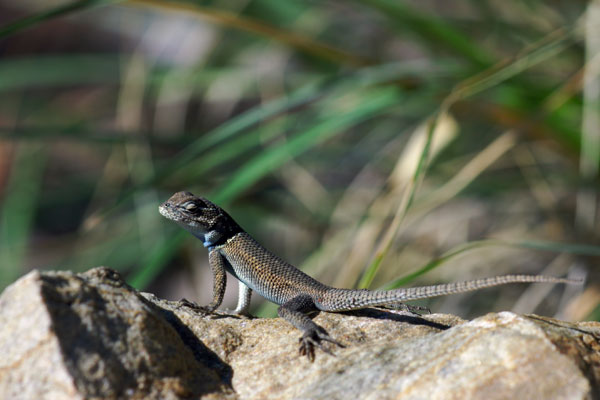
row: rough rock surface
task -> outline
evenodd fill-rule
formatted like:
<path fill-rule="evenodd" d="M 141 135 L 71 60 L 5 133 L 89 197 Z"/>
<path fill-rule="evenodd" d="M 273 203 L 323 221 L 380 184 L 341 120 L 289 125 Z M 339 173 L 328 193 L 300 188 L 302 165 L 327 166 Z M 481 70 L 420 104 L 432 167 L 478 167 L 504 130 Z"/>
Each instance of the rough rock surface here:
<path fill-rule="evenodd" d="M 600 322 L 570 323 L 533 315 L 522 316 L 507 312 L 489 314 L 468 322 L 450 315 L 434 314 L 420 318 L 399 312 L 371 310 L 341 314 L 322 313 L 315 318 L 335 338 L 346 344 L 346 348 L 332 348 L 335 357 L 319 351 L 313 364 L 297 353 L 299 332 L 282 319 L 247 319 L 223 315 L 202 317 L 192 310 L 132 289 L 124 283 L 116 272 L 100 267 L 81 274 L 66 272 L 32 272 L 6 289 L 0 298 L 0 399 L 146 398 L 153 399 L 204 398 L 277 399 L 396 399 L 575 399 L 600 398 Z"/>

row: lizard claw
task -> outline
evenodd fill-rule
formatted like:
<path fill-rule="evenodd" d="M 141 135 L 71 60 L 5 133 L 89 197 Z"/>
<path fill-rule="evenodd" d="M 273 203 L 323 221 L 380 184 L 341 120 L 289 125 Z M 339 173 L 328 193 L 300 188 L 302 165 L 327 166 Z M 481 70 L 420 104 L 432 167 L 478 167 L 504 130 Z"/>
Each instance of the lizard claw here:
<path fill-rule="evenodd" d="M 305 331 L 304 335 L 299 340 L 300 344 L 299 353 L 302 356 L 307 356 L 310 362 L 313 362 L 315 358 L 315 346 L 319 347 L 323 351 L 328 354 L 335 356 L 333 352 L 326 347 L 324 347 L 322 341 L 330 342 L 340 347 L 345 348 L 345 346 L 331 337 L 323 328 L 319 327 L 317 329 Z"/>

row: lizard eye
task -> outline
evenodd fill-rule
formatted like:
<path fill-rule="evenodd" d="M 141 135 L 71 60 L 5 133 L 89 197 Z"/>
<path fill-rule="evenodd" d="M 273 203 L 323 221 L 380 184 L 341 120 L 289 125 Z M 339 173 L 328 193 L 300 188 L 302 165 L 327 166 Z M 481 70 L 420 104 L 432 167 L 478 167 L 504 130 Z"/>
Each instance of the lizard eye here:
<path fill-rule="evenodd" d="M 186 210 L 191 211 L 195 210 L 197 207 L 197 205 L 193 202 L 189 201 L 191 202 L 187 202 L 182 205 Z"/>

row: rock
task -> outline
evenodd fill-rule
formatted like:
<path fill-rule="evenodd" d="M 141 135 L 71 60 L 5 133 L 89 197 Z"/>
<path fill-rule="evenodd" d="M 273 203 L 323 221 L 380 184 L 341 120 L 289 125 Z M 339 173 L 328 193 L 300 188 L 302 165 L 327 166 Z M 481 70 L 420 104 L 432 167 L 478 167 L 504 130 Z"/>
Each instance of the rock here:
<path fill-rule="evenodd" d="M 0 298 L 0 399 L 144 398 L 155 399 L 203 398 L 278 399 L 338 399 L 351 398 L 396 399 L 576 399 L 599 398 L 600 364 L 600 322 L 570 323 L 533 315 L 522 316 L 508 312 L 492 313 L 468 322 L 450 315 L 432 314 L 421 318 L 395 311 L 364 310 L 345 314 L 321 313 L 314 319 L 335 338 L 346 344 L 346 348 L 331 348 L 335 357 L 319 350 L 314 364 L 298 355 L 298 331 L 282 319 L 252 319 L 233 317 L 222 313 L 204 318 L 189 308 L 136 291 L 124 283 L 115 271 L 100 267 L 81 274 L 66 272 L 32 272 L 6 289 Z"/>
<path fill-rule="evenodd" d="M 83 274 L 33 271 L 6 289 L 0 299 L 0 399 L 148 398 L 193 398 L 202 394 L 207 398 L 236 398 L 230 383 L 231 370 L 173 317 L 170 321 L 165 310 L 147 300 L 125 284 L 115 272 L 106 268 L 97 268 Z"/>

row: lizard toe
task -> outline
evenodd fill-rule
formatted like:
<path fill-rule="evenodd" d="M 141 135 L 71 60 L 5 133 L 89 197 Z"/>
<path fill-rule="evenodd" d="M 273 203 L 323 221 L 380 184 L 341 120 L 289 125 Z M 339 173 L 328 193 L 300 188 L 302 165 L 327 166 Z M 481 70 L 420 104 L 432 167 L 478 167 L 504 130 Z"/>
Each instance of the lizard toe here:
<path fill-rule="evenodd" d="M 312 363 L 315 357 L 315 347 L 320 348 L 324 352 L 333 356 L 336 355 L 326 346 L 324 346 L 323 342 L 328 342 L 336 345 L 342 348 L 346 346 L 331 337 L 323 328 L 317 329 L 305 332 L 301 338 L 299 339 L 300 345 L 299 351 L 301 356 L 307 356 Z"/>
<path fill-rule="evenodd" d="M 299 350 L 299 354 L 302 356 L 307 356 L 310 362 L 313 362 L 315 358 L 315 353 L 314 348 L 316 344 L 316 342 L 311 338 L 306 336 L 302 336 L 299 340 L 300 344 Z"/>

